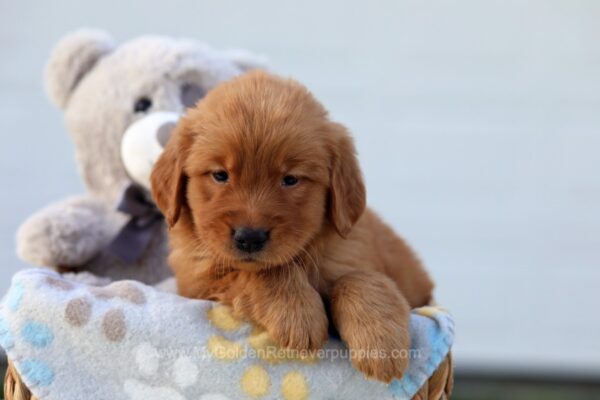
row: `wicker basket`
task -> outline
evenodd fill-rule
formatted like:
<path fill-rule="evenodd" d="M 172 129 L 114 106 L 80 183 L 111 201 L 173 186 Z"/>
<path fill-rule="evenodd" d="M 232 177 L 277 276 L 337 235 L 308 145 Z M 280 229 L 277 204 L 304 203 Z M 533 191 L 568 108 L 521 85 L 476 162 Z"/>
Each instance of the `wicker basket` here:
<path fill-rule="evenodd" d="M 22 381 L 18 373 L 10 360 L 8 360 L 8 366 L 5 377 L 4 382 L 4 400 L 37 400 L 37 398 L 31 394 L 29 390 Z"/>
<path fill-rule="evenodd" d="M 444 400 L 449 399 L 452 391 L 453 383 L 453 367 L 450 353 L 448 355 L 429 379 L 412 399 L 415 400 Z M 18 373 L 10 360 L 9 360 L 4 382 L 4 392 L 5 400 L 38 400 L 31 393 L 22 381 Z"/>

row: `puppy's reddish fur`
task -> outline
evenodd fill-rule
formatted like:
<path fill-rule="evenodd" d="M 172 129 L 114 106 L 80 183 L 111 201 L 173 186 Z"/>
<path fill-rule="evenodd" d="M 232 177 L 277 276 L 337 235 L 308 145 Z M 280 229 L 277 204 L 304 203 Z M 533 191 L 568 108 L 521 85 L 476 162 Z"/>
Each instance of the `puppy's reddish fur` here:
<path fill-rule="evenodd" d="M 232 306 L 235 314 L 248 318 L 265 327 L 274 339 L 283 346 L 299 349 L 319 349 L 328 337 L 328 320 L 323 300 L 329 305 L 333 323 L 353 353 L 352 363 L 366 375 L 386 382 L 403 375 L 408 359 L 389 356 L 373 356 L 373 350 L 390 355 L 409 346 L 408 322 L 410 308 L 427 304 L 431 298 L 433 285 L 421 264 L 407 245 L 371 211 L 365 208 L 365 190 L 353 143 L 345 128 L 329 120 L 325 110 L 304 87 L 297 83 L 260 72 L 253 72 L 224 83 L 216 88 L 181 120 L 152 173 L 153 196 L 170 224 L 171 253 L 169 259 L 175 273 L 180 293 L 188 297 L 216 300 Z M 270 230 L 270 238 L 264 250 L 247 256 L 233 246 L 232 231 L 241 226 L 259 227 Z M 285 175 L 299 177 L 298 185 L 285 186 L 280 183 Z M 214 171 L 226 171 L 230 177 L 226 183 L 215 181 Z"/>

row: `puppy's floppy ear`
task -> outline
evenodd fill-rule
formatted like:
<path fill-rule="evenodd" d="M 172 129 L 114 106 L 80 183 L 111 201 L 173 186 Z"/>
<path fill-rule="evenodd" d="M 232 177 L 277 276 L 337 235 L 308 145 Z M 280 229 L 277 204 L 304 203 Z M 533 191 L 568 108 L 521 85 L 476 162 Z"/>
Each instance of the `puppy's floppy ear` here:
<path fill-rule="evenodd" d="M 329 217 L 337 232 L 344 238 L 348 235 L 352 227 L 364 212 L 366 205 L 366 192 L 354 145 L 352 140 L 345 127 L 336 123 L 331 123 L 329 128 L 333 133 L 333 142 L 331 146 L 331 154 L 332 158 L 329 197 Z"/>
<path fill-rule="evenodd" d="M 153 198 L 158 207 L 162 212 L 166 219 L 169 227 L 173 227 L 178 220 L 180 215 L 182 206 L 186 203 L 186 198 L 187 177 L 184 172 L 183 166 L 188 149 L 192 139 L 191 135 L 187 133 L 183 119 L 177 126 L 171 137 L 167 143 L 163 152 L 155 164 L 150 177 Z"/>

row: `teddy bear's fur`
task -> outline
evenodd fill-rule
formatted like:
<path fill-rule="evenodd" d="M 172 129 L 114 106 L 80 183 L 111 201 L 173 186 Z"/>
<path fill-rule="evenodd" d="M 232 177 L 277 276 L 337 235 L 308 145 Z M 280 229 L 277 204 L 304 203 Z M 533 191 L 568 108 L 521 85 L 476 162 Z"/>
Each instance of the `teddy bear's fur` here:
<path fill-rule="evenodd" d="M 129 263 L 120 259 L 107 250 L 107 246 L 127 221 L 129 217 L 117 211 L 116 206 L 125 187 L 131 182 L 120 157 L 121 138 L 128 127 L 150 111 L 168 111 L 179 113 L 185 110 L 184 87 L 192 85 L 196 96 L 209 90 L 219 82 L 261 65 L 265 61 L 244 51 L 217 51 L 199 42 L 154 36 L 139 37 L 117 47 L 107 33 L 96 30 L 81 30 L 65 36 L 56 46 L 52 53 L 46 69 L 45 83 L 50 100 L 63 111 L 68 130 L 74 142 L 80 171 L 87 190 L 85 194 L 58 202 L 39 211 L 23 223 L 17 234 L 17 254 L 25 261 L 35 265 L 66 269 L 88 271 L 96 275 L 116 279 L 135 279 L 151 284 L 159 282 L 171 274 L 166 264 L 167 242 L 164 222 L 160 222 L 143 254 L 136 261 Z M 142 97 L 150 99 L 153 105 L 145 112 L 135 112 L 135 103 Z"/>

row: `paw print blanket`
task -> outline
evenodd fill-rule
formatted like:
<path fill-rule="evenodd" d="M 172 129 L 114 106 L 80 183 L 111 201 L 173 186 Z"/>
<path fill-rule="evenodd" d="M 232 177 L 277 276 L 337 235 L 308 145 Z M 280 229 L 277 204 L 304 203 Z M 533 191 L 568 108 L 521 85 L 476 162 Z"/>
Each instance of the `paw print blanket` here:
<path fill-rule="evenodd" d="M 13 362 L 24 382 L 40 400 L 64 400 L 90 398 L 101 400 L 193 400 L 283 399 L 288 400 L 317 399 L 409 399 L 415 394 L 448 353 L 453 340 L 453 323 L 449 314 L 441 308 L 427 307 L 414 310 L 411 321 L 412 348 L 401 356 L 410 357 L 409 368 L 402 379 L 386 384 L 366 379 L 350 365 L 348 349 L 337 339 L 331 338 L 322 351 L 309 355 L 280 349 L 271 342 L 266 332 L 232 316 L 227 307 L 212 302 L 186 299 L 133 281 L 120 281 L 101 287 L 70 281 L 48 270 L 32 269 L 17 273 L 0 307 L 0 344 Z"/>

